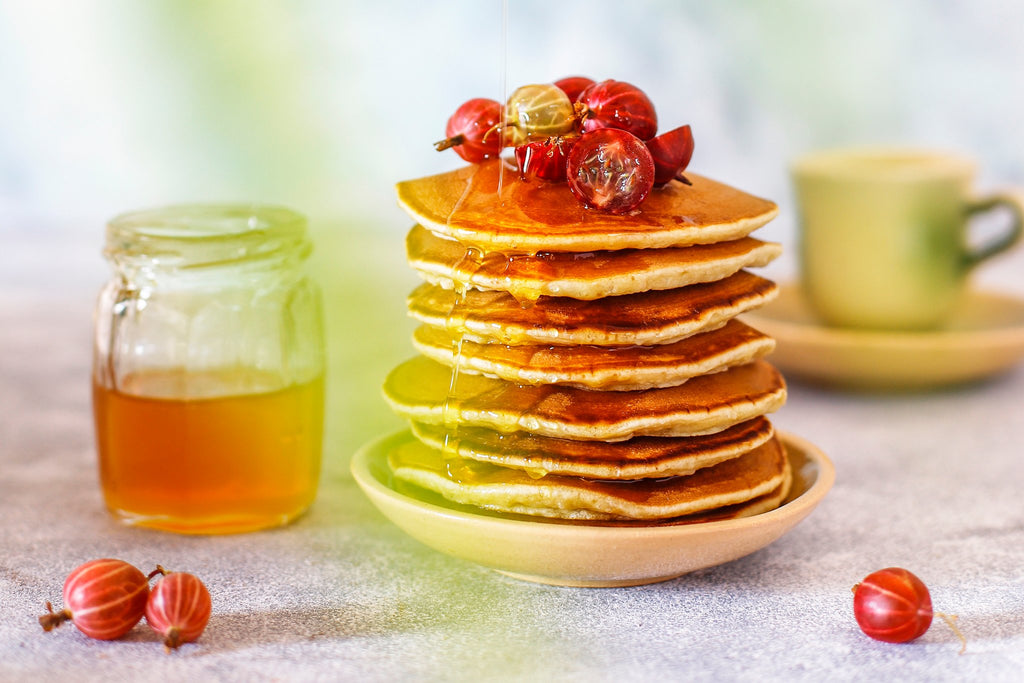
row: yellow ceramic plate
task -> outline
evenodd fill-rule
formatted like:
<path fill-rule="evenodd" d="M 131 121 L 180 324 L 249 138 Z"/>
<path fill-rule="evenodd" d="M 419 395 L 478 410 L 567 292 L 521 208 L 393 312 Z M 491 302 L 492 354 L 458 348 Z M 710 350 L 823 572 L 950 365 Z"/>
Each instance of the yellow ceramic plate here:
<path fill-rule="evenodd" d="M 923 390 L 984 379 L 1010 369 L 1024 357 L 1024 301 L 1009 295 L 975 291 L 967 294 L 958 312 L 944 329 L 924 332 L 900 332 L 866 331 L 825 327 L 816 320 L 796 285 L 782 286 L 777 299 L 756 312 L 744 316 L 745 322 L 777 339 L 777 349 L 768 359 L 787 375 L 842 388 L 885 391 Z"/>
<path fill-rule="evenodd" d="M 753 517 L 680 525 L 652 526 L 619 526 L 512 518 L 452 504 L 428 493 L 398 490 L 391 479 L 385 457 L 392 444 L 411 437 L 406 431 L 368 443 L 354 455 L 351 466 L 355 480 L 381 512 L 410 536 L 435 549 L 524 580 L 557 585 L 580 586 L 630 586 L 663 581 L 696 570 L 735 560 L 769 545 L 801 521 L 820 502 L 834 482 L 834 466 L 820 450 L 798 437 L 781 434 L 793 467 L 794 483 L 787 501 L 777 509 Z"/>

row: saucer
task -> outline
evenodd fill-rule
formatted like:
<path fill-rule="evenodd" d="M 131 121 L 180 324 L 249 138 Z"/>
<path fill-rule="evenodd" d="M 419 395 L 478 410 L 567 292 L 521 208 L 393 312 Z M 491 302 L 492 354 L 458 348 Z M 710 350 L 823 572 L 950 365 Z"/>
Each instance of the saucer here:
<path fill-rule="evenodd" d="M 391 447 L 412 437 L 408 430 L 369 442 L 353 456 L 351 471 L 359 486 L 384 515 L 412 537 L 434 549 L 526 581 L 563 586 L 602 587 L 641 585 L 672 579 L 689 572 L 735 560 L 763 548 L 785 534 L 809 514 L 831 488 L 835 475 L 832 463 L 817 447 L 795 436 L 779 433 L 793 468 L 794 482 L 787 500 L 779 508 L 750 517 L 685 524 L 640 526 L 563 521 L 506 516 L 452 503 L 428 492 L 395 487 L 385 460 Z"/>
<path fill-rule="evenodd" d="M 796 285 L 781 286 L 778 298 L 757 311 L 743 315 L 745 322 L 777 339 L 777 348 L 768 359 L 788 376 L 842 388 L 879 391 L 909 391 L 931 389 L 985 379 L 1010 369 L 1024 357 L 1024 301 L 1011 295 L 977 291 L 969 292 L 951 321 L 942 329 L 918 332 L 886 332 L 826 327 L 816 320 Z"/>

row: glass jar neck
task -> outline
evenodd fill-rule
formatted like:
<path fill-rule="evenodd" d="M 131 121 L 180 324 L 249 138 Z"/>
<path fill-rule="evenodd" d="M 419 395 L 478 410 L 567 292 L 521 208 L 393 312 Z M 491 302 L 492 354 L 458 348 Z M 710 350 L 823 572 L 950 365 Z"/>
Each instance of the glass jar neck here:
<path fill-rule="evenodd" d="M 304 216 L 288 209 L 271 206 L 232 204 L 188 204 L 138 211 L 119 215 L 107 224 L 104 254 L 125 278 L 133 279 L 141 274 L 173 273 L 180 276 L 201 276 L 226 269 L 255 272 L 296 268 L 305 261 L 311 250 Z"/>

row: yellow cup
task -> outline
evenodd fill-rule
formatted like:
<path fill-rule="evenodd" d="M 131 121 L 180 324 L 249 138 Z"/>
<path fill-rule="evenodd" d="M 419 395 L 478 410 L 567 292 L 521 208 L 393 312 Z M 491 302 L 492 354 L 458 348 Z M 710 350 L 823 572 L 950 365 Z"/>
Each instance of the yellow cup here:
<path fill-rule="evenodd" d="M 1024 216 L 1024 194 L 1016 190 L 978 196 L 971 191 L 977 165 L 968 158 L 925 149 L 863 148 L 822 151 L 799 158 L 791 168 L 799 215 L 801 281 L 809 302 L 822 321 L 833 326 L 895 330 L 929 329 L 941 326 L 949 318 L 966 287 L 968 273 L 981 262 L 1010 248 L 1021 239 Z M 969 218 L 997 207 L 1008 207 L 1013 218 L 1006 231 L 988 243 L 975 249 L 968 241 Z"/>

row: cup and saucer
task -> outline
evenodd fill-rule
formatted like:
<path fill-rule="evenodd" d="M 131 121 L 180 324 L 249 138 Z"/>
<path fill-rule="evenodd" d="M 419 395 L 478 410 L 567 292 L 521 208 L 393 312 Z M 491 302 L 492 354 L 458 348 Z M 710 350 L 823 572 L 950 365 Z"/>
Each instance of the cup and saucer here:
<path fill-rule="evenodd" d="M 971 276 L 979 266 L 1020 243 L 1024 226 L 1024 191 L 1010 190 L 981 194 L 972 189 L 977 164 L 962 155 L 920 148 L 866 147 L 818 151 L 799 158 L 791 168 L 799 219 L 799 281 L 782 286 L 776 300 L 745 318 L 778 342 L 772 361 L 792 376 L 843 388 L 881 391 L 924 390 L 981 380 L 1008 370 L 1024 357 L 1024 300 L 1011 294 L 982 291 L 971 286 Z M 993 238 L 980 245 L 971 244 L 974 219 L 995 209 L 1006 211 L 1011 219 Z"/>

